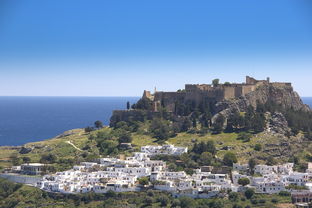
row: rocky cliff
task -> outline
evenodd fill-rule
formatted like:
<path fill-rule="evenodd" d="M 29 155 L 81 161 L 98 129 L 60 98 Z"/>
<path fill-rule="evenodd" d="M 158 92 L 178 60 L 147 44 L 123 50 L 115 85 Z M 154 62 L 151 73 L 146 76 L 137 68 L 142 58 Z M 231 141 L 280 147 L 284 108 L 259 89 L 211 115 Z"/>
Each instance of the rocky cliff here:
<path fill-rule="evenodd" d="M 231 113 L 236 112 L 242 112 L 246 111 L 248 106 L 252 105 L 255 109 L 258 103 L 264 104 L 268 102 L 271 102 L 279 105 L 286 109 L 291 108 L 298 111 L 312 112 L 309 106 L 304 104 L 301 99 L 297 92 L 295 92 L 291 86 L 282 86 L 282 87 L 265 84 L 266 85 L 259 86 L 256 90 L 236 99 L 222 101 L 217 103 L 216 105 L 218 113 L 213 117 L 213 122 L 217 116 L 221 114 L 227 118 Z"/>

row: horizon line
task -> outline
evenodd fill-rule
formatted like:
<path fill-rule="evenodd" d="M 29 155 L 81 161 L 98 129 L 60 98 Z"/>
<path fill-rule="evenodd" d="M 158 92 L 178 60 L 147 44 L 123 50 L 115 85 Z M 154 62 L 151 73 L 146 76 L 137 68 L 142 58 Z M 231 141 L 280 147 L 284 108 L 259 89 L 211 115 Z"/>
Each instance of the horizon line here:
<path fill-rule="evenodd" d="M 137 97 L 141 97 L 143 96 L 135 95 L 137 96 L 131 95 L 122 95 L 118 96 L 102 95 L 0 95 L 0 97 L 113 97 L 111 98 L 116 97 L 116 98 L 119 97 L 133 97 L 131 98 Z M 312 95 L 308 96 L 300 96 L 298 97 L 305 98 L 312 98 Z"/>
<path fill-rule="evenodd" d="M 89 95 L 91 96 L 87 95 L 0 95 L 0 97 L 134 97 L 132 98 L 137 97 L 142 97 L 140 96 L 128 96 L 130 95 L 125 96 L 121 95 L 122 96 L 117 96 L 101 95 Z"/>

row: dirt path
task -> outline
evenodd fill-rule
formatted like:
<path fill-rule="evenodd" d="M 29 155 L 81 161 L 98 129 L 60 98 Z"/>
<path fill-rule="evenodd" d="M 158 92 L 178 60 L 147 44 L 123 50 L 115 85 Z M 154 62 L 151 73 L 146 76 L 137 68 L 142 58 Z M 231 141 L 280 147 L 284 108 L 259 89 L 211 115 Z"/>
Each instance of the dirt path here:
<path fill-rule="evenodd" d="M 66 141 L 66 143 L 70 144 L 72 146 L 77 150 L 80 151 L 84 151 L 82 150 L 76 146 L 70 141 Z"/>

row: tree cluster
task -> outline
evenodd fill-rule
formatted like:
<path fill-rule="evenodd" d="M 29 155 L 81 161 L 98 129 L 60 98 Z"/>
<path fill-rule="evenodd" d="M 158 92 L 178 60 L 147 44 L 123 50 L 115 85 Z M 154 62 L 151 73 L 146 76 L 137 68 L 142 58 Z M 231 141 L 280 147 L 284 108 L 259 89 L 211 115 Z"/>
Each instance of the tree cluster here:
<path fill-rule="evenodd" d="M 260 104 L 258 104 L 256 110 L 251 106 L 248 107 L 245 113 L 241 113 L 237 112 L 231 114 L 227 121 L 226 131 L 229 132 L 250 131 L 254 132 L 255 133 L 261 132 L 264 130 L 265 126 L 265 118 L 264 113 L 265 113 L 264 109 L 262 109 Z"/>
<path fill-rule="evenodd" d="M 119 152 L 124 150 L 121 144 L 124 143 L 131 143 L 132 139 L 132 137 L 130 133 L 129 132 L 122 129 L 117 129 L 119 130 L 115 130 L 103 131 L 99 132 L 95 135 L 92 135 L 88 138 L 91 140 L 95 140 L 99 149 L 100 153 L 104 155 L 117 155 Z"/>

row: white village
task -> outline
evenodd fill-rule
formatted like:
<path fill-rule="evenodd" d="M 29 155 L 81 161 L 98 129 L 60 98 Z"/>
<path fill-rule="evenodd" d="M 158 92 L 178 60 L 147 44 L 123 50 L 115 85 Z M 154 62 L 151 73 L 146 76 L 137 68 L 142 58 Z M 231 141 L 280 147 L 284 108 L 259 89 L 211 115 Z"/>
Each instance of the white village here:
<path fill-rule="evenodd" d="M 193 175 L 188 175 L 185 171 L 171 172 L 167 169 L 166 162 L 159 160 L 154 160 L 150 157 L 157 155 L 180 155 L 188 151 L 187 147 L 176 147 L 172 145 L 165 145 L 161 146 L 141 146 L 141 152 L 135 152 L 132 157 L 128 157 L 121 159 L 108 157 L 98 159 L 97 162 L 83 162 L 79 165 L 74 167 L 70 170 L 42 176 L 39 181 L 27 183 L 49 192 L 58 192 L 66 194 L 85 193 L 89 192 L 102 193 L 106 193 L 110 191 L 117 192 L 142 191 L 148 189 L 154 189 L 169 192 L 175 197 L 186 196 L 194 198 L 207 198 L 223 196 L 229 191 L 238 192 L 242 192 L 251 187 L 256 193 L 269 194 L 274 194 L 283 191 L 291 191 L 293 203 L 301 204 L 312 201 L 312 184 L 310 181 L 312 177 L 312 163 L 310 163 L 306 172 L 297 172 L 293 171 L 294 163 L 289 163 L 271 166 L 265 165 L 256 165 L 254 168 L 254 174 L 250 176 L 248 164 L 234 164 L 231 173 L 217 174 L 211 172 L 211 166 L 203 166 L 198 169 L 195 169 Z M 34 175 L 40 174 L 42 169 L 46 165 L 38 163 L 30 163 L 19 166 L 11 167 L 13 172 Z M 300 191 L 291 189 L 292 186 L 305 187 Z M 147 183 L 143 184 L 138 181 L 143 178 L 147 178 Z M 249 182 L 245 183 L 240 182 L 242 179 Z"/>

